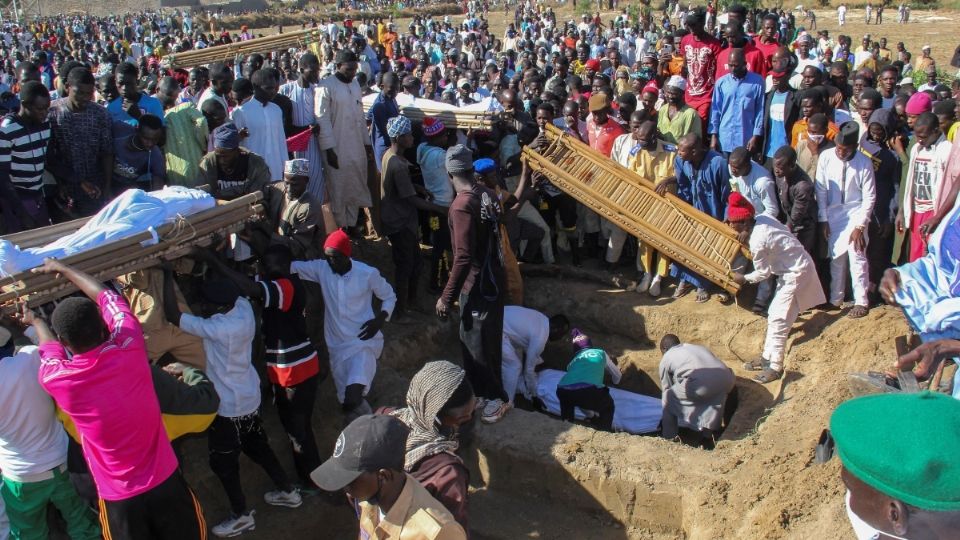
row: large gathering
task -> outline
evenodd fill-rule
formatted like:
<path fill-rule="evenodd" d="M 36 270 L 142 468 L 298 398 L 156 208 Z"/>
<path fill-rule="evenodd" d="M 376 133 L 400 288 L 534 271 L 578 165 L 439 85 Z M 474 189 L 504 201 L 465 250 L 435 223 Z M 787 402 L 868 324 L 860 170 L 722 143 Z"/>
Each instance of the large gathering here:
<path fill-rule="evenodd" d="M 301 22 L 253 27 L 222 7 L 167 8 L 101 16 L 75 12 L 2 19 L 0 30 L 0 540 L 188 540 L 212 537 L 431 540 L 523 538 L 828 538 L 942 540 L 960 538 L 960 317 L 960 209 L 960 53 L 899 36 L 926 16 L 919 6 L 889 2 L 768 8 L 727 2 L 511 0 L 337 2 L 275 12 Z M 724 457 L 789 434 L 791 421 L 809 444 L 784 443 L 758 458 Z M 729 497 L 761 514 L 715 518 Z M 743 466 L 760 479 L 757 491 L 737 493 Z"/>

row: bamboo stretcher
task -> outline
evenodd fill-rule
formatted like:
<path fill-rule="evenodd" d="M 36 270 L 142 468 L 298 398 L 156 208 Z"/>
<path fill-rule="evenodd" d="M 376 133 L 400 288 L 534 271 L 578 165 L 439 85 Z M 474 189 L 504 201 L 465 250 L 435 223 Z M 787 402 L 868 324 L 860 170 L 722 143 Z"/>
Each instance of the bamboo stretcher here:
<path fill-rule="evenodd" d="M 158 242 L 152 243 L 155 238 L 151 232 L 143 232 L 61 259 L 66 263 L 104 281 L 112 279 L 124 274 L 158 265 L 163 260 L 172 260 L 184 255 L 192 246 L 207 246 L 229 234 L 240 231 L 247 222 L 262 214 L 262 195 L 259 191 L 228 202 L 219 204 L 215 207 L 161 226 L 155 231 Z M 71 294 L 78 289 L 61 277 L 48 274 L 37 274 L 28 270 L 0 280 L 0 309 L 5 316 L 17 312 L 19 304 L 26 302 L 29 307 L 36 307 Z M 27 244 L 44 245 L 41 239 L 62 236 L 80 227 L 87 219 L 83 219 L 3 237 L 7 240 L 24 239 Z"/>
<path fill-rule="evenodd" d="M 422 107 L 404 106 L 399 109 L 401 114 L 416 123 L 422 123 L 426 117 L 436 118 L 442 121 L 446 128 L 491 130 L 497 113 L 436 109 L 429 107 Z M 372 105 L 364 101 L 363 106 L 364 114 L 368 113 Z M 421 102 L 428 100 L 417 100 Z"/>
<path fill-rule="evenodd" d="M 546 135 L 551 144 L 539 154 L 528 147 L 524 148 L 522 158 L 534 172 L 542 173 L 557 187 L 600 215 L 676 262 L 686 267 L 733 294 L 740 288 L 732 279 L 732 264 L 739 253 L 749 257 L 749 252 L 739 243 L 733 230 L 723 223 L 697 210 L 674 195 L 668 194 L 664 197 L 656 194 L 652 180 L 640 176 L 564 133 L 553 125 L 548 125 Z"/>
<path fill-rule="evenodd" d="M 320 41 L 321 35 L 319 29 L 307 29 L 298 31 L 274 35 L 270 36 L 183 52 L 169 55 L 171 68 L 186 68 L 234 59 L 238 55 L 263 54 L 293 48 L 303 48 L 309 45 Z"/>

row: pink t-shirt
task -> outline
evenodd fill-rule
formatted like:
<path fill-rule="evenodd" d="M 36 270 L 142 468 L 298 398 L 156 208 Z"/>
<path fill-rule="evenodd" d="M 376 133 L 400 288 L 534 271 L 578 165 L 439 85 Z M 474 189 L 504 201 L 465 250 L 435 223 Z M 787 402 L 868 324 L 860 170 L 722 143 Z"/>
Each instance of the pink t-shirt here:
<path fill-rule="evenodd" d="M 56 403 L 72 420 L 82 440 L 83 452 L 102 499 L 110 501 L 124 500 L 145 492 L 167 480 L 179 465 L 165 431 L 146 353 L 144 337 L 139 323 L 124 300 L 115 292 L 108 290 L 101 293 L 98 299 L 101 314 L 111 334 L 107 341 L 95 349 L 69 358 L 63 346 L 57 342 L 40 344 L 41 364 L 39 374 L 40 384 L 53 398 Z"/>

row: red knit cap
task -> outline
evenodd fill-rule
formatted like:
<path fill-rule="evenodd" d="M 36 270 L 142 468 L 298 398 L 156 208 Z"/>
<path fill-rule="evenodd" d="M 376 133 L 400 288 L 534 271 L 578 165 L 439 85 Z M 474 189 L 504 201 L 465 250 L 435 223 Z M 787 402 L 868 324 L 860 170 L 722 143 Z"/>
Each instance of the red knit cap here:
<path fill-rule="evenodd" d="M 324 250 L 332 248 L 338 251 L 347 257 L 351 257 L 352 246 L 348 235 L 342 230 L 342 229 L 338 229 L 330 234 L 324 242 Z"/>
<path fill-rule="evenodd" d="M 755 214 L 754 206 L 742 195 L 738 192 L 732 192 L 729 197 L 727 211 L 727 221 L 732 222 L 739 222 L 748 220 L 753 218 Z"/>
<path fill-rule="evenodd" d="M 599 71 L 600 67 L 601 67 L 600 60 L 596 59 L 590 59 L 585 62 L 584 67 L 593 71 Z"/>

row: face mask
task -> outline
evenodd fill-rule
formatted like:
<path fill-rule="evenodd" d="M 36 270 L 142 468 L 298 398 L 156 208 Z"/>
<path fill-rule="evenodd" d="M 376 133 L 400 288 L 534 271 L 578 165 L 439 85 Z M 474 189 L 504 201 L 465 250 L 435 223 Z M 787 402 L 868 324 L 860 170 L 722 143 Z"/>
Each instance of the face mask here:
<path fill-rule="evenodd" d="M 820 144 L 824 139 L 825 135 L 819 135 L 809 134 L 808 132 L 807 136 L 810 140 L 818 144 Z"/>
<path fill-rule="evenodd" d="M 649 81 L 654 78 L 654 70 L 649 67 L 641 67 L 639 71 L 639 77 Z"/>
<path fill-rule="evenodd" d="M 851 494 L 848 489 L 845 498 L 845 503 L 847 515 L 856 536 L 857 540 L 876 540 L 882 534 L 888 537 L 900 540 L 909 540 L 904 537 L 896 536 L 890 533 L 882 532 L 874 528 L 863 520 L 853 512 L 850 504 Z"/>

